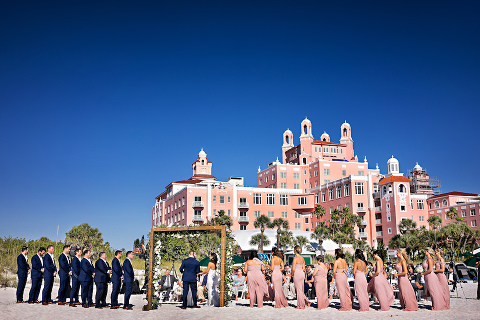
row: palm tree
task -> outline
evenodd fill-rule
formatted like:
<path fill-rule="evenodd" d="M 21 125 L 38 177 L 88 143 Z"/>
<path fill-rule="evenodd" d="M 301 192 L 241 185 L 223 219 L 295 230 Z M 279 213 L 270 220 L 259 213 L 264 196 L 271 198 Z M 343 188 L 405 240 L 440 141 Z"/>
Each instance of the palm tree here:
<path fill-rule="evenodd" d="M 405 219 L 401 221 L 398 226 L 399 230 L 402 235 L 407 233 L 411 233 L 416 229 L 417 225 L 417 223 L 411 219 Z"/>
<path fill-rule="evenodd" d="M 259 228 L 261 232 L 262 238 L 260 238 L 260 242 L 258 251 L 261 253 L 263 253 L 263 246 L 264 232 L 266 228 L 270 225 L 270 220 L 267 216 L 263 215 L 258 216 L 254 222 L 254 224 L 255 228 Z"/>
<path fill-rule="evenodd" d="M 330 236 L 330 230 L 326 224 L 324 223 L 326 222 L 320 222 L 320 223 L 314 230 L 311 235 L 311 238 L 317 240 L 319 244 L 321 252 L 322 257 L 323 255 L 323 241 Z"/>
<path fill-rule="evenodd" d="M 294 238 L 294 242 L 296 246 L 297 245 L 303 248 L 305 245 L 309 243 L 309 242 L 308 238 L 307 238 L 303 236 L 298 236 Z"/>
<path fill-rule="evenodd" d="M 287 246 L 291 246 L 293 243 L 293 234 L 291 231 L 285 230 L 281 233 L 279 242 L 283 245 L 286 250 Z"/>
<path fill-rule="evenodd" d="M 436 232 L 438 228 L 441 224 L 442 223 L 442 219 L 441 217 L 436 215 L 432 215 L 427 219 L 427 223 L 428 221 L 430 227 L 433 229 L 434 232 L 435 244 L 437 240 L 436 233 Z"/>
<path fill-rule="evenodd" d="M 276 244 L 279 249 L 280 249 L 280 237 L 283 230 L 288 230 L 289 226 L 288 220 L 285 220 L 281 218 L 277 218 L 270 223 L 268 227 L 273 229 L 274 228 L 276 227 L 277 229 L 277 242 Z"/>
<path fill-rule="evenodd" d="M 325 208 L 320 205 L 317 205 L 314 210 L 314 213 L 319 221 L 320 221 L 323 216 L 324 216 L 326 212 Z"/>
<path fill-rule="evenodd" d="M 268 245 L 270 244 L 270 240 L 265 236 L 261 233 L 259 233 L 253 236 L 252 237 L 249 243 L 249 244 L 253 246 L 258 245 L 258 250 L 259 252 L 263 252 L 263 245 Z"/>

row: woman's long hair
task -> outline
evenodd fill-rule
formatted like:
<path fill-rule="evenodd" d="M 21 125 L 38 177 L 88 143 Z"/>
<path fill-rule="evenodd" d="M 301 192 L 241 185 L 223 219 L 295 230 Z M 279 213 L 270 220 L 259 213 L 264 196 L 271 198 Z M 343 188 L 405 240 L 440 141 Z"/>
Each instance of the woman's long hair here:
<path fill-rule="evenodd" d="M 360 249 L 356 249 L 355 254 L 355 258 L 360 260 L 364 262 L 365 264 L 367 263 L 365 259 L 363 251 Z"/>
<path fill-rule="evenodd" d="M 426 250 L 430 255 L 433 260 L 434 264 L 436 262 L 438 258 L 437 257 L 434 250 L 430 247 L 427 247 Z"/>
<path fill-rule="evenodd" d="M 249 260 L 253 260 L 254 258 L 258 258 L 258 255 L 256 250 L 254 250 L 250 253 Z"/>
<path fill-rule="evenodd" d="M 212 252 L 210 254 L 210 260 L 216 267 L 218 259 L 216 253 Z"/>
<path fill-rule="evenodd" d="M 338 248 L 336 249 L 335 250 L 335 258 L 337 259 L 341 258 L 344 259 L 344 257 L 345 257 L 342 249 Z"/>
<path fill-rule="evenodd" d="M 375 255 L 379 256 L 382 261 L 384 261 L 384 259 L 383 252 L 380 250 L 375 250 L 373 253 L 373 255 Z"/>
<path fill-rule="evenodd" d="M 403 248 L 399 248 L 398 250 L 401 254 L 402 256 L 405 260 L 407 264 L 407 265 L 411 263 L 411 262 L 406 251 L 407 250 Z"/>

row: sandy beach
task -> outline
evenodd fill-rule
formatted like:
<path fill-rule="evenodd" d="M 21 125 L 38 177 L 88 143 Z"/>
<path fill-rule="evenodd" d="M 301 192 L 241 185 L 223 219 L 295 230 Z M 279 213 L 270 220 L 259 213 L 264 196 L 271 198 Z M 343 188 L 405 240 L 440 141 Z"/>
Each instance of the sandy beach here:
<path fill-rule="evenodd" d="M 295 300 L 289 300 L 290 308 L 274 309 L 272 303 L 267 302 L 262 309 L 249 307 L 249 300 L 240 300 L 230 307 L 220 308 L 206 307 L 200 303 L 201 308 L 182 310 L 179 303 L 172 303 L 164 304 L 156 310 L 142 311 L 142 306 L 146 304 L 145 295 L 132 295 L 131 302 L 134 306 L 132 311 L 120 309 L 115 310 L 90 308 L 88 309 L 54 305 L 44 306 L 40 304 L 15 304 L 15 288 L 0 288 L 0 319 L 53 319 L 57 320 L 66 319 L 90 319 L 94 318 L 109 319 L 239 319 L 259 320 L 281 318 L 289 319 L 304 318 L 315 318 L 332 319 L 340 317 L 355 317 L 355 319 L 381 319 L 389 317 L 400 317 L 406 319 L 480 319 L 480 300 L 476 300 L 477 284 L 462 284 L 467 299 L 463 299 L 463 291 L 459 287 L 459 299 L 456 293 L 451 293 L 451 309 L 447 311 L 430 311 L 430 302 L 426 301 L 419 303 L 420 310 L 415 312 L 401 312 L 398 299 L 389 311 L 377 311 L 373 309 L 367 312 L 359 312 L 355 310 L 344 312 L 338 311 L 339 303 L 338 299 L 331 300 L 330 307 L 324 310 L 318 311 L 312 307 L 301 310 L 295 309 Z M 59 285 L 55 285 L 52 295 L 56 296 Z M 28 295 L 29 285 L 26 286 L 25 297 Z M 119 295 L 119 302 L 123 303 L 123 295 Z M 108 304 L 110 300 L 110 294 L 107 299 Z"/>

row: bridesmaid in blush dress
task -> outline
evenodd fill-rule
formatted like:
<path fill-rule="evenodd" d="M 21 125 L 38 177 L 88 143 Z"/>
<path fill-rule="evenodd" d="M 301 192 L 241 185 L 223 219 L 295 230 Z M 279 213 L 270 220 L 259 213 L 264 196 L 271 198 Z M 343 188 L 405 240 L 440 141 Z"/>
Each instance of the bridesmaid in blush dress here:
<path fill-rule="evenodd" d="M 305 296 L 304 292 L 305 274 L 305 263 L 304 258 L 301 256 L 302 248 L 297 245 L 293 248 L 296 255 L 292 263 L 292 275 L 296 292 L 297 298 L 297 309 L 304 309 L 305 305 L 310 306 L 310 303 Z"/>
<path fill-rule="evenodd" d="M 431 248 L 427 248 L 425 253 L 426 259 L 422 264 L 425 271 L 419 274 L 424 276 L 425 286 L 428 295 L 430 295 L 432 302 L 432 310 L 446 310 L 447 308 L 444 290 L 437 277 L 433 271 L 435 252 Z"/>
<path fill-rule="evenodd" d="M 392 276 L 398 278 L 399 298 L 402 310 L 407 311 L 418 311 L 418 305 L 413 287 L 408 279 L 407 272 L 407 263 L 409 263 L 409 259 L 405 249 L 397 249 L 397 256 L 399 259 L 399 263 L 395 265 L 395 267 L 398 273 Z"/>
<path fill-rule="evenodd" d="M 355 288 L 358 301 L 360 306 L 359 311 L 369 311 L 369 306 L 370 304 L 367 289 L 367 278 L 366 280 L 367 268 L 366 263 L 363 251 L 360 249 L 356 249 L 355 254 L 355 258 L 357 259 L 354 264 L 354 268 L 353 273 L 355 280 Z"/>
<path fill-rule="evenodd" d="M 324 263 L 324 256 L 317 256 L 317 265 L 314 270 L 313 275 L 316 294 L 317 300 L 317 310 L 323 309 L 329 306 L 327 287 L 328 287 L 327 280 L 328 269 Z"/>
<path fill-rule="evenodd" d="M 388 311 L 394 300 L 393 290 L 391 286 L 385 277 L 383 267 L 383 253 L 379 250 L 374 250 L 374 258 L 376 259 L 376 263 L 374 267 L 374 273 L 372 274 L 372 278 L 368 284 L 367 288 L 368 292 L 374 294 L 379 302 L 381 311 Z"/>
<path fill-rule="evenodd" d="M 450 290 L 448 286 L 448 282 L 445 273 L 445 261 L 441 255 L 441 253 L 440 249 L 436 248 L 435 250 L 435 254 L 437 258 L 437 260 L 435 263 L 435 269 L 434 273 L 436 274 L 438 278 L 440 283 L 444 289 L 447 309 L 450 309 Z"/>
<path fill-rule="evenodd" d="M 277 249 L 279 248 L 273 248 L 272 253 L 273 256 L 271 260 L 271 266 L 269 267 L 272 271 L 271 279 L 273 286 L 274 294 L 275 308 L 288 307 L 288 302 L 284 294 L 283 289 L 282 283 L 283 281 L 283 277 L 282 273 L 284 269 L 284 264 L 282 258 L 283 257 L 282 252 Z"/>
<path fill-rule="evenodd" d="M 333 275 L 335 279 L 335 284 L 339 295 L 340 301 L 340 307 L 339 311 L 347 311 L 352 310 L 352 305 L 353 299 L 348 282 L 348 278 L 346 273 L 347 265 L 346 260 L 345 262 L 343 251 L 340 249 L 335 249 L 335 254 L 336 260 L 334 264 L 333 271 Z"/>
<path fill-rule="evenodd" d="M 247 278 L 248 290 L 250 298 L 250 306 L 252 309 L 256 300 L 258 308 L 263 307 L 263 300 L 264 296 L 268 294 L 268 287 L 263 274 L 264 268 L 264 264 L 258 258 L 257 251 L 252 251 L 250 255 L 250 260 L 246 261 L 244 270 L 247 274 Z"/>

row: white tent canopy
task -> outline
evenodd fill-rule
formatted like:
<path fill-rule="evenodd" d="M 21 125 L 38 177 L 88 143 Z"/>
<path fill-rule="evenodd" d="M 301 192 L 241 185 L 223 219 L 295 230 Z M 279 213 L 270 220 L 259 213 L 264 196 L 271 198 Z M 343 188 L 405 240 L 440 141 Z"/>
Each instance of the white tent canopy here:
<path fill-rule="evenodd" d="M 249 244 L 250 241 L 253 236 L 260 233 L 260 229 L 252 229 L 250 230 L 238 230 L 233 232 L 233 236 L 243 251 L 257 250 L 259 246 L 253 246 Z M 268 246 L 264 246 L 264 251 L 271 251 L 276 244 L 277 229 L 265 229 L 264 235 L 270 240 L 270 244 Z M 312 244 L 312 246 L 318 246 L 318 241 L 311 238 L 312 232 L 307 231 L 293 230 L 289 230 L 293 233 L 293 237 L 302 236 L 306 237 Z M 328 252 L 331 252 L 340 247 L 336 243 L 331 240 L 327 239 L 323 241 L 323 249 Z M 350 245 L 343 245 L 343 247 L 353 247 Z M 287 247 L 291 249 L 293 248 Z"/>

